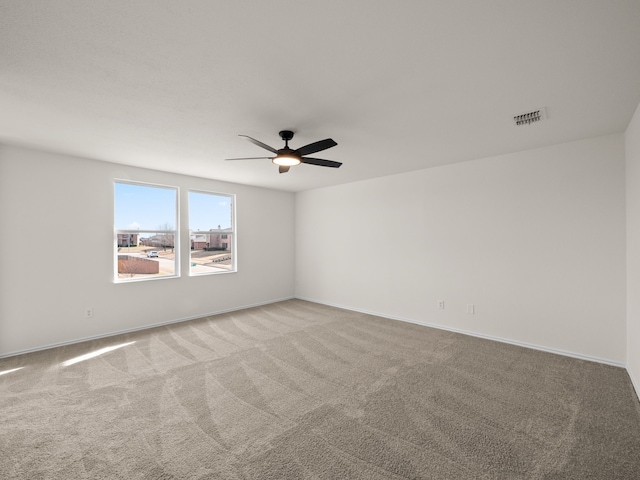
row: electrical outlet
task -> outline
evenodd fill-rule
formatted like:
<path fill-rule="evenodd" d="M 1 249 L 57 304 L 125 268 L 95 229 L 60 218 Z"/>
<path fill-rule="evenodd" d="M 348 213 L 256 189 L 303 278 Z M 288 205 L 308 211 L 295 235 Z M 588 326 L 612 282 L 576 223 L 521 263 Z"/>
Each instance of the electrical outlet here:
<path fill-rule="evenodd" d="M 91 308 L 86 308 L 85 311 L 85 318 L 88 319 L 93 318 L 94 314 L 93 309 Z"/>
<path fill-rule="evenodd" d="M 445 304 L 444 300 L 439 300 L 438 303 L 438 309 L 443 309 L 445 308 Z"/>
<path fill-rule="evenodd" d="M 473 304 L 467 304 L 467 313 L 470 314 L 475 314 L 475 305 Z"/>

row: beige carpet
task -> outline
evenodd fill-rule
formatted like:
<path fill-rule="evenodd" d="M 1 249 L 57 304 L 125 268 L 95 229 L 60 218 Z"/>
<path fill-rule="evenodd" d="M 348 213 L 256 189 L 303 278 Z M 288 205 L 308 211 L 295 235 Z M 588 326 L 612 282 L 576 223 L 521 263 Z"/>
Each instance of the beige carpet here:
<path fill-rule="evenodd" d="M 25 367 L 0 376 L 0 479 L 21 479 L 468 479 L 640 479 L 640 408 L 624 369 L 593 363 L 295 300 L 199 320 L 0 360 L 0 372 Z M 118 346 L 94 358 L 63 366 L 78 355 Z"/>

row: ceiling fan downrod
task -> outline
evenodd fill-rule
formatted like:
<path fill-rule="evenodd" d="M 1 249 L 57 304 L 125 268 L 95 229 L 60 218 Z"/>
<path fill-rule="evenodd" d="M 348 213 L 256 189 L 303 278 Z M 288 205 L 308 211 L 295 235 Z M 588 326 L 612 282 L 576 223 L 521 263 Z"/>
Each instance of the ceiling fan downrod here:
<path fill-rule="evenodd" d="M 289 130 L 283 130 L 279 132 L 279 134 L 282 140 L 285 141 L 285 148 L 288 148 L 288 141 L 292 139 L 294 135 L 294 132 Z"/>

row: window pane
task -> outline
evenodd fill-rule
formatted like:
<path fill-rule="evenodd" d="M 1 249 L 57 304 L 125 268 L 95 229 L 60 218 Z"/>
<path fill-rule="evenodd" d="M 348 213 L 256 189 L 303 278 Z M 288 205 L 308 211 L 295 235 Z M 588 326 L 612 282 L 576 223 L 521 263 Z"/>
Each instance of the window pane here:
<path fill-rule="evenodd" d="M 169 277 L 177 275 L 177 251 L 176 247 L 177 235 L 177 188 L 115 182 L 114 209 L 114 220 L 116 232 L 115 253 L 116 280 L 127 280 Z"/>
<path fill-rule="evenodd" d="M 176 226 L 176 189 L 172 188 L 151 186 L 115 182 L 115 228 L 121 230 L 174 230 Z"/>
<path fill-rule="evenodd" d="M 190 274 L 218 273 L 231 271 L 235 270 L 233 220 L 233 197 L 229 195 L 189 191 L 189 206 L 190 252 Z"/>
<path fill-rule="evenodd" d="M 131 279 L 152 278 L 175 275 L 176 269 L 175 234 L 163 232 L 142 232 L 131 234 L 117 233 L 117 278 L 122 279 Z"/>

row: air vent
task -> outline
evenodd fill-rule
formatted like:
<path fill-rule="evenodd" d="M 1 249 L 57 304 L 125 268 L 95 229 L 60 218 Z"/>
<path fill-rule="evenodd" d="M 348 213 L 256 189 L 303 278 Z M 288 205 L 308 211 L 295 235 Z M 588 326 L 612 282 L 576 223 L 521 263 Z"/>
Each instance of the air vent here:
<path fill-rule="evenodd" d="M 533 123 L 540 122 L 546 118 L 546 113 L 544 108 L 533 110 L 533 111 L 518 115 L 513 117 L 516 126 L 529 125 Z"/>

